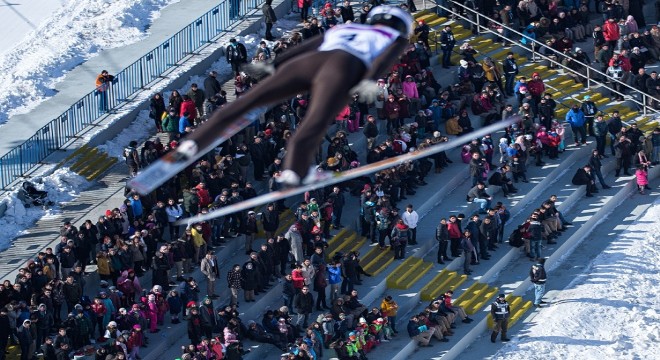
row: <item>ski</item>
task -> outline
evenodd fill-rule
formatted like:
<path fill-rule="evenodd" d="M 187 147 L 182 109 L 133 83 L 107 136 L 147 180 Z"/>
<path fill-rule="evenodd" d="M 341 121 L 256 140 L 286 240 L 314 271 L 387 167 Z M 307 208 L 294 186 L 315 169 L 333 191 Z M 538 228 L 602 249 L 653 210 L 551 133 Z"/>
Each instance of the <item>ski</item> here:
<path fill-rule="evenodd" d="M 316 189 L 332 185 L 348 180 L 356 178 L 398 165 L 406 162 L 421 158 L 462 145 L 469 142 L 473 139 L 482 137 L 489 134 L 506 127 L 519 119 L 513 117 L 506 120 L 492 124 L 473 132 L 458 137 L 447 142 L 435 145 L 428 148 L 386 159 L 380 161 L 342 172 L 333 172 L 330 177 L 323 179 L 312 184 L 307 184 L 280 190 L 261 195 L 254 198 L 217 209 L 204 214 L 200 214 L 192 217 L 181 219 L 174 224 L 179 225 L 187 225 L 198 222 L 205 221 L 259 206 L 266 203 L 275 201 Z"/>
<path fill-rule="evenodd" d="M 197 149 L 195 145 L 191 142 L 182 141 L 177 149 L 169 152 L 143 170 L 134 178 L 128 181 L 128 187 L 143 195 L 147 195 L 171 178 L 192 164 L 201 157 L 211 151 L 254 122 L 262 114 L 268 109 L 265 107 L 259 107 L 250 111 L 232 123 L 229 127 L 222 129 L 217 137 L 209 146 L 203 149 Z"/>

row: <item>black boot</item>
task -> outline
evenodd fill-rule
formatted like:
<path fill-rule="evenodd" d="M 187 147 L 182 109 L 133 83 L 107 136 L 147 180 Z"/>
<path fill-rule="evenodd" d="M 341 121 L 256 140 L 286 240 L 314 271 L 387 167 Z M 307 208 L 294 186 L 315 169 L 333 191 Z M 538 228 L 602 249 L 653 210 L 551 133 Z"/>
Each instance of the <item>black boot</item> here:
<path fill-rule="evenodd" d="M 492 343 L 495 343 L 498 335 L 498 332 L 492 332 L 491 334 L 491 338 L 490 338 Z"/>

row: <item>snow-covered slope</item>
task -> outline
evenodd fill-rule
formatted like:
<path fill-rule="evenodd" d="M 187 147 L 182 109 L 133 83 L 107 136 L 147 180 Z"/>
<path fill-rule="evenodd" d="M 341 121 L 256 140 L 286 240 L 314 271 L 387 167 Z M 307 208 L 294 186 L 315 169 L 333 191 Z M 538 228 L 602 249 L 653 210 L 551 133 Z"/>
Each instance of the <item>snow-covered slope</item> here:
<path fill-rule="evenodd" d="M 148 33 L 148 27 L 159 15 L 161 9 L 180 0 L 32 0 L 19 2 L 5 2 L 4 6 L 0 6 L 0 19 L 11 19 L 10 24 L 2 23 L 6 28 L 14 21 L 16 30 L 5 33 L 0 38 L 0 124 L 5 123 L 11 116 L 28 112 L 45 99 L 55 94 L 54 87 L 68 71 L 103 50 L 131 44 L 145 37 Z"/>
<path fill-rule="evenodd" d="M 28 228 L 41 218 L 53 215 L 60 212 L 60 204 L 72 201 L 85 189 L 89 186 L 89 182 L 83 177 L 73 172 L 67 168 L 62 168 L 56 170 L 48 176 L 30 179 L 37 189 L 48 192 L 48 199 L 54 203 L 45 210 L 40 206 L 32 206 L 26 207 L 19 197 L 18 190 L 15 190 L 9 193 L 0 200 L 8 206 L 4 216 L 0 217 L 0 229 L 2 229 L 0 239 L 0 251 L 7 249 L 15 238 L 23 233 Z"/>
<path fill-rule="evenodd" d="M 572 359 L 591 360 L 614 359 L 657 359 L 660 352 L 660 248 L 660 201 L 658 198 L 650 209 L 614 241 L 589 265 L 587 269 L 553 299 L 553 305 L 539 312 L 532 322 L 524 327 L 525 337 L 517 337 L 510 343 L 502 348 L 493 358 L 498 360 L 513 359 Z"/>

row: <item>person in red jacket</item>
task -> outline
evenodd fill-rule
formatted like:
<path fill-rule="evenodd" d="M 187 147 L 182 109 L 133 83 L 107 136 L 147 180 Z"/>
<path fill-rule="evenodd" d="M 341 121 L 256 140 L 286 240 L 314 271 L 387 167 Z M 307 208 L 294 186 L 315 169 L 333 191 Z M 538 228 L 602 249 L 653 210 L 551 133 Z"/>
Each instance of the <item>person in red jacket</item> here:
<path fill-rule="evenodd" d="M 180 114 L 188 113 L 190 117 L 188 117 L 191 121 L 192 122 L 196 120 L 197 118 L 197 110 L 194 101 L 187 95 L 183 95 L 183 102 L 181 103 Z"/>
<path fill-rule="evenodd" d="M 196 187 L 197 191 L 197 195 L 199 199 L 199 207 L 202 208 L 207 208 L 209 204 L 211 204 L 212 200 L 209 192 L 207 188 L 206 187 L 205 183 L 199 183 Z"/>
<path fill-rule="evenodd" d="M 127 341 L 127 348 L 130 354 L 128 359 L 140 359 L 139 352 L 140 348 L 144 345 L 142 330 L 140 324 L 134 324 L 131 333 Z"/>
<path fill-rule="evenodd" d="M 458 220 L 456 216 L 453 215 L 449 217 L 449 221 L 447 224 L 450 242 L 450 249 L 453 257 L 460 257 L 460 240 L 462 235 Z M 450 261 L 453 259 L 445 259 Z"/>
<path fill-rule="evenodd" d="M 614 18 L 609 18 L 604 24 L 602 28 L 603 37 L 604 37 L 611 49 L 615 48 L 620 37 L 619 27 Z"/>
<path fill-rule="evenodd" d="M 538 72 L 534 72 L 532 75 L 532 79 L 528 81 L 527 86 L 529 92 L 532 96 L 536 105 L 539 103 L 542 96 L 545 91 L 545 86 L 543 80 Z"/>
<path fill-rule="evenodd" d="M 296 294 L 300 293 L 304 285 L 304 278 L 302 270 L 302 265 L 300 264 L 296 264 L 296 267 L 292 270 L 291 277 L 292 275 L 293 286 L 296 291 Z"/>

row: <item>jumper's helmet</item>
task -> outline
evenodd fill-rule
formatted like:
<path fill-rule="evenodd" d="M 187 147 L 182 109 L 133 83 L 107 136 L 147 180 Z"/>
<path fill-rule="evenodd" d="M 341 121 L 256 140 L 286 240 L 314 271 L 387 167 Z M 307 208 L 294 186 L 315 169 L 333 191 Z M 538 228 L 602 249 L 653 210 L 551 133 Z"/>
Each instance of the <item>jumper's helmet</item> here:
<path fill-rule="evenodd" d="M 390 27 L 400 32 L 404 36 L 409 36 L 412 32 L 412 26 L 414 22 L 412 16 L 400 8 L 392 6 L 376 6 L 369 11 L 366 21 L 366 23 L 371 25 L 380 24 Z"/>

